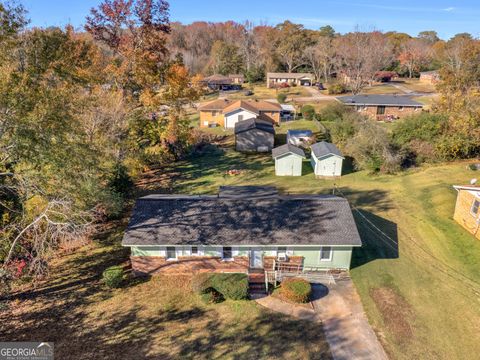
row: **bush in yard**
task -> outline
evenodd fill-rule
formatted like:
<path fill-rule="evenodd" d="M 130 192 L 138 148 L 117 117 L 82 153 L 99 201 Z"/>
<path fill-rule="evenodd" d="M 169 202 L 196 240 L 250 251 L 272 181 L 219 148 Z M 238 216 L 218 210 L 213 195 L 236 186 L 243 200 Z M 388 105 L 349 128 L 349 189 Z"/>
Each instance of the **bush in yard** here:
<path fill-rule="evenodd" d="M 246 299 L 248 295 L 248 278 L 247 274 L 239 273 L 213 273 L 210 279 L 212 287 L 220 293 L 226 298 L 236 300 Z"/>
<path fill-rule="evenodd" d="M 306 120 L 311 120 L 314 118 L 315 114 L 315 110 L 313 106 L 311 105 L 304 105 L 303 107 L 302 105 L 301 111 L 303 118 L 308 119 Z"/>
<path fill-rule="evenodd" d="M 282 104 L 285 103 L 287 96 L 287 94 L 285 93 L 279 93 L 277 96 L 277 101 Z"/>
<path fill-rule="evenodd" d="M 208 292 L 208 290 L 212 288 L 211 278 L 213 274 L 212 273 L 208 273 L 204 272 L 206 273 L 199 273 L 195 275 L 192 279 L 191 283 L 192 291 L 195 293 L 200 294 L 204 294 Z"/>
<path fill-rule="evenodd" d="M 311 286 L 309 282 L 303 279 L 294 278 L 290 278 L 285 280 L 281 283 L 280 292 L 282 296 L 291 301 L 299 303 L 305 303 L 309 301 L 312 291 Z"/>
<path fill-rule="evenodd" d="M 353 112 L 353 111 L 346 106 L 340 103 L 336 102 L 331 104 L 330 104 L 321 109 L 319 113 L 318 112 L 319 119 L 317 120 L 330 122 L 339 121 L 345 114 Z"/>
<path fill-rule="evenodd" d="M 213 288 L 209 288 L 203 293 L 199 295 L 204 303 L 209 304 L 219 303 L 223 301 L 224 301 L 224 296 Z"/>
<path fill-rule="evenodd" d="M 111 288 L 116 288 L 120 287 L 123 280 L 123 268 L 120 266 L 114 266 L 107 268 L 103 273 L 103 280 L 106 285 Z"/>
<path fill-rule="evenodd" d="M 346 93 L 346 88 L 344 84 L 340 83 L 335 83 L 328 86 L 328 94 L 333 95 Z"/>

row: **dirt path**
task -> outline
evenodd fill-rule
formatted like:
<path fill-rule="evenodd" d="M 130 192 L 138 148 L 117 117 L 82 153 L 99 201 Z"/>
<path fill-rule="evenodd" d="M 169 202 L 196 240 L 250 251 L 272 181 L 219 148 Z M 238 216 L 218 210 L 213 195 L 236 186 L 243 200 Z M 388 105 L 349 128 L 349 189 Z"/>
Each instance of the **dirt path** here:
<path fill-rule="evenodd" d="M 335 360 L 387 360 L 388 358 L 384 350 L 367 320 L 358 294 L 351 280 L 346 279 L 328 287 L 321 285 L 313 285 L 313 310 L 303 307 L 288 304 L 270 296 L 262 298 L 256 300 L 259 304 L 272 310 L 299 318 L 322 323 L 326 338 L 329 344 L 332 355 Z"/>

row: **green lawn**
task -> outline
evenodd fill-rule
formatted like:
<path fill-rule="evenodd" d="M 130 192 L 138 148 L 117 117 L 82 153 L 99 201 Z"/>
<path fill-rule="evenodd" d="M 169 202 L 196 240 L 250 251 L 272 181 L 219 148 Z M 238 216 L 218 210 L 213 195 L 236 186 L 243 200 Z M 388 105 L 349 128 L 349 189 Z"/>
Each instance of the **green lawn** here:
<path fill-rule="evenodd" d="M 426 167 L 395 175 L 372 176 L 364 172 L 351 173 L 336 180 L 316 180 L 307 161 L 304 167 L 305 171 L 302 177 L 274 177 L 274 163 L 268 155 L 243 155 L 228 148 L 212 154 L 206 154 L 181 163 L 175 169 L 177 176 L 173 185 L 176 192 L 197 193 L 215 193 L 220 185 L 232 185 L 259 184 L 276 186 L 285 193 L 332 193 L 335 183 L 353 204 L 361 209 L 361 213 L 389 237 L 382 235 L 356 212 L 356 218 L 365 246 L 354 253 L 352 277 L 358 289 L 370 321 L 389 354 L 396 359 L 476 359 L 480 349 L 479 340 L 480 308 L 478 304 L 480 289 L 480 243 L 452 220 L 456 194 L 451 184 L 465 183 L 475 176 L 463 162 Z M 243 170 L 240 175 L 232 176 L 224 175 L 229 168 Z"/>

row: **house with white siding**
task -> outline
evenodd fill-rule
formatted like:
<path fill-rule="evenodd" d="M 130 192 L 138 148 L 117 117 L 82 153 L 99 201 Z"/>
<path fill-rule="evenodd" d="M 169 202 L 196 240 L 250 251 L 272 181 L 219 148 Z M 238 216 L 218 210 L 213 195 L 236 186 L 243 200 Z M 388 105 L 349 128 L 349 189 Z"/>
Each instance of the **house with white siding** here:
<path fill-rule="evenodd" d="M 338 177 L 342 175 L 342 169 L 344 157 L 342 155 L 340 151 L 334 144 L 323 141 L 315 144 L 311 146 L 311 164 L 314 170 L 315 176 L 320 177 Z"/>

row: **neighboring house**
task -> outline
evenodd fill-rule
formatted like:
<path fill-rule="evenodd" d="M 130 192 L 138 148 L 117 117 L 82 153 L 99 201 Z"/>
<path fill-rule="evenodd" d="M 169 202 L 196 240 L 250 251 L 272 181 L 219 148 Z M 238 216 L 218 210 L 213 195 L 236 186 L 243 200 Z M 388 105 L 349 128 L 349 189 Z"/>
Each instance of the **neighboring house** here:
<path fill-rule="evenodd" d="M 337 97 L 337 99 L 345 105 L 348 106 L 354 107 L 356 111 L 369 116 L 374 119 L 382 121 L 383 120 L 392 120 L 407 116 L 419 111 L 423 108 L 422 104 L 411 99 L 410 97 L 401 95 L 355 95 L 351 96 L 345 96 Z"/>
<path fill-rule="evenodd" d="M 286 142 L 295 146 L 309 146 L 315 140 L 313 134 L 311 130 L 287 130 Z"/>
<path fill-rule="evenodd" d="M 220 126 L 227 128 L 234 128 L 236 122 L 248 119 L 254 117 L 274 123 L 280 123 L 280 114 L 282 110 L 280 104 L 268 101 L 252 100 L 243 100 L 233 101 L 226 99 L 218 99 L 203 105 L 198 108 L 200 115 L 200 127 Z"/>
<path fill-rule="evenodd" d="M 123 238 L 122 245 L 130 248 L 132 269 L 138 274 L 166 273 L 175 274 L 193 274 L 201 271 L 256 273 L 260 270 L 272 270 L 274 262 L 298 264 L 326 269 L 349 269 L 353 247 L 360 247 L 362 243 L 347 199 L 326 195 L 279 195 L 274 187 L 221 187 L 218 195 L 176 195 L 166 194 L 150 195 L 137 199 L 130 221 Z"/>
<path fill-rule="evenodd" d="M 438 71 L 436 70 L 432 70 L 434 71 L 430 71 L 420 72 L 420 81 L 432 84 L 436 84 L 439 80 L 440 82 L 440 75 Z"/>
<path fill-rule="evenodd" d="M 275 175 L 280 176 L 301 176 L 302 172 L 303 160 L 306 158 L 304 152 L 301 148 L 295 146 L 288 143 L 275 148 L 272 151 L 272 157 L 275 162 Z"/>
<path fill-rule="evenodd" d="M 282 109 L 280 115 L 280 117 L 282 121 L 286 121 L 295 120 L 296 116 L 296 110 L 294 106 L 290 104 L 280 104 L 280 105 Z"/>
<path fill-rule="evenodd" d="M 220 90 L 224 91 L 235 90 L 240 90 L 243 83 L 243 75 L 232 75 L 226 76 L 218 74 L 215 74 L 204 78 L 202 81 L 205 86 L 212 90 Z"/>
<path fill-rule="evenodd" d="M 229 74 L 228 76 L 232 81 L 235 84 L 243 84 L 244 82 L 244 76 L 241 74 Z"/>
<path fill-rule="evenodd" d="M 314 170 L 314 174 L 319 177 L 337 177 L 342 175 L 342 170 L 343 162 L 344 158 L 338 148 L 334 144 L 322 141 L 311 146 L 311 163 Z"/>
<path fill-rule="evenodd" d="M 468 231 L 478 239 L 480 239 L 480 186 L 474 185 L 467 185 L 463 186 L 453 186 L 458 191 L 454 215 L 454 220 L 464 227 Z"/>
<path fill-rule="evenodd" d="M 235 150 L 242 152 L 266 152 L 271 151 L 274 145 L 275 131 L 272 122 L 254 118 L 241 121 L 235 123 L 234 134 L 235 132 Z"/>
<path fill-rule="evenodd" d="M 280 84 L 285 83 L 291 85 L 311 86 L 314 81 L 314 75 L 310 73 L 279 73 L 267 72 L 267 88 L 279 86 Z"/>

